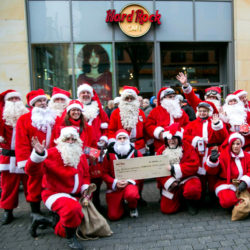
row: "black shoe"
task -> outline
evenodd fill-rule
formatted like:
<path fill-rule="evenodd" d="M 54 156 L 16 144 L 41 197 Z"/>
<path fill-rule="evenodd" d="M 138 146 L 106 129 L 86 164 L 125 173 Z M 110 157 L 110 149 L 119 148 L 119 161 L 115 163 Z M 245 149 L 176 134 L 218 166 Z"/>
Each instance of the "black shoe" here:
<path fill-rule="evenodd" d="M 31 213 L 38 214 L 42 214 L 40 208 L 40 202 L 30 202 L 31 212 Z"/>
<path fill-rule="evenodd" d="M 76 228 L 71 228 L 65 227 L 67 240 L 68 244 L 68 246 L 70 249 L 83 250 L 82 246 L 78 240 L 77 241 L 76 234 Z"/>
<path fill-rule="evenodd" d="M 3 216 L 3 218 L 2 225 L 6 225 L 12 222 L 14 218 L 12 211 L 13 210 L 9 210 L 5 209 Z"/>
<path fill-rule="evenodd" d="M 190 200 L 185 199 L 186 206 L 187 210 L 190 215 L 196 215 L 198 212 L 198 207 L 196 203 L 196 201 Z"/>

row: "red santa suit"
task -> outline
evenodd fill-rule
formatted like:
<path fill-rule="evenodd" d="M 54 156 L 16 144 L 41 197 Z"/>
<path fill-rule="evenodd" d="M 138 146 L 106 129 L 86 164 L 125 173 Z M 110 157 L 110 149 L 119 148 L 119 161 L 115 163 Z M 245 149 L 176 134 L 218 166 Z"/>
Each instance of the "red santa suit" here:
<path fill-rule="evenodd" d="M 37 122 L 33 118 L 35 112 L 36 106 L 28 113 L 23 115 L 18 119 L 16 129 L 16 143 L 15 148 L 17 164 L 18 168 L 24 168 L 26 163 L 29 158 L 32 151 L 32 147 L 31 142 L 32 137 L 37 137 L 41 144 L 45 139 L 46 147 L 49 147 L 50 143 L 52 129 L 55 122 L 56 114 L 49 110 L 46 111 L 48 114 L 46 122 L 48 124 L 43 124 L 43 126 L 39 127 L 40 122 L 38 117 L 37 124 L 33 124 Z M 27 201 L 32 202 L 37 202 L 41 201 L 41 193 L 42 185 L 41 187 L 42 178 L 42 174 L 33 178 L 31 175 L 28 180 L 28 192 Z M 27 100 L 29 105 L 32 106 L 40 97 L 46 98 L 44 91 L 41 89 L 35 90 L 27 94 Z"/>
<path fill-rule="evenodd" d="M 209 187 L 210 192 L 213 192 L 214 188 L 215 181 L 215 177 L 207 175 L 206 177 L 201 177 L 206 175 L 204 164 L 207 158 L 210 153 L 213 146 L 220 146 L 228 136 L 228 133 L 225 124 L 220 120 L 216 125 L 211 122 L 211 116 L 213 112 L 215 107 L 211 102 L 204 101 L 197 105 L 202 107 L 203 104 L 207 104 L 210 108 L 209 115 L 211 115 L 207 119 L 203 119 L 199 117 L 195 120 L 189 123 L 186 127 L 184 133 L 184 138 L 197 150 L 199 154 L 200 162 L 198 172 L 202 180 L 203 186 L 203 190 L 206 191 L 206 181 L 208 181 Z M 201 141 L 204 143 L 204 151 L 199 152 L 198 142 Z"/>
<path fill-rule="evenodd" d="M 175 114 L 171 114 L 164 108 L 162 103 L 161 102 L 162 97 L 164 93 L 170 91 L 171 93 L 175 91 L 174 90 L 170 88 L 163 87 L 158 93 L 157 97 L 158 105 L 158 106 L 151 111 L 147 118 L 145 126 L 147 134 L 148 134 L 149 138 L 150 138 L 154 139 L 155 153 L 164 143 L 165 142 L 161 141 L 159 137 L 161 132 L 163 132 L 166 128 L 174 123 L 179 123 L 181 127 L 185 127 L 188 123 L 189 119 L 188 115 L 181 109 L 177 111 L 181 114 L 178 114 L 176 117 Z"/>
<path fill-rule="evenodd" d="M 201 191 L 202 191 L 200 179 L 196 176 L 199 164 L 199 159 L 197 154 L 192 146 L 187 142 L 183 141 L 181 146 L 179 146 L 175 149 L 171 149 L 164 145 L 157 150 L 157 155 L 168 155 L 169 160 L 174 169 L 175 176 L 169 176 L 165 177 L 157 178 L 158 186 L 162 191 L 161 202 L 160 208 L 163 213 L 169 214 L 174 213 L 178 211 L 181 205 L 180 198 L 182 196 L 188 200 L 199 200 L 201 196 Z M 169 130 L 163 135 L 170 139 L 174 136 L 178 136 L 182 139 L 182 132 L 178 132 L 174 127 L 174 123 Z M 173 190 L 169 189 L 174 182 L 178 182 L 178 187 Z"/>
<path fill-rule="evenodd" d="M 232 180 L 235 179 L 246 182 L 249 191 L 250 185 L 250 155 L 242 150 L 240 152 L 237 156 L 231 151 L 233 141 L 239 138 L 244 146 L 244 137 L 238 133 L 234 133 L 230 135 L 228 142 L 229 145 L 221 152 L 219 159 L 215 162 L 212 162 L 209 157 L 208 157 L 205 165 L 206 169 L 209 174 L 218 175 L 218 180 L 215 186 L 215 191 L 216 195 L 219 199 L 220 205 L 224 208 L 228 208 L 234 206 L 238 202 L 238 198 L 236 196 L 236 187 L 232 184 Z"/>
<path fill-rule="evenodd" d="M 135 154 L 135 148 L 131 145 L 130 149 L 126 155 L 122 156 L 117 153 L 114 148 L 114 144 L 109 150 L 104 159 L 103 165 L 104 169 L 103 178 L 107 185 L 106 199 L 108 208 L 108 218 L 111 220 L 117 220 L 121 218 L 124 213 L 124 202 L 127 202 L 130 209 L 134 209 L 137 208 L 137 202 L 140 197 L 138 187 L 137 185 L 141 182 L 132 179 L 127 180 L 129 184 L 123 189 L 117 188 L 116 184 L 118 180 L 115 177 L 114 167 L 113 162 L 114 160 L 123 159 L 128 159 L 136 157 L 142 157 L 142 154 L 137 149 Z M 123 133 L 128 136 L 127 132 Z M 120 132 L 126 130 L 119 130 Z"/>
<path fill-rule="evenodd" d="M 13 90 L 8 90 L 0 94 L 0 102 L 3 106 L 3 110 L 0 111 L 0 148 L 2 148 L 2 154 L 0 154 L 0 163 L 1 181 L 1 185 L 2 191 L 0 204 L 3 209 L 11 210 L 17 207 L 18 203 L 19 184 L 22 180 L 25 195 L 27 195 L 27 181 L 28 177 L 25 173 L 23 169 L 18 169 L 16 165 L 15 148 L 16 123 L 17 115 L 14 120 L 14 118 L 5 120 L 5 116 L 8 116 L 7 111 L 4 104 L 9 98 L 14 97 L 19 97 L 21 101 L 21 97 L 19 93 Z M 29 111 L 24 107 L 23 103 L 16 102 L 15 104 L 22 106 L 23 104 L 23 109 L 18 110 L 20 115 Z"/>
<path fill-rule="evenodd" d="M 60 219 L 55 228 L 55 233 L 61 237 L 65 237 L 65 227 L 74 228 L 78 227 L 81 223 L 83 217 L 82 208 L 78 200 L 86 189 L 87 189 L 90 183 L 88 164 L 85 155 L 81 155 L 77 164 L 78 165 L 73 166 L 65 164 L 61 154 L 56 146 L 45 152 L 45 156 L 38 155 L 34 150 L 32 153 L 26 165 L 25 169 L 30 176 L 40 176 L 43 172 L 43 184 L 42 199 L 48 209 L 54 211 L 59 215 Z"/>

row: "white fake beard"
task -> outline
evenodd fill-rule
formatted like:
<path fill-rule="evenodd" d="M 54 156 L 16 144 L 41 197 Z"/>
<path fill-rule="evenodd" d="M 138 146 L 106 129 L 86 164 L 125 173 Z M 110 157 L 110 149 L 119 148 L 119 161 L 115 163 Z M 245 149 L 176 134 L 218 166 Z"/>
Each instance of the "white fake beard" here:
<path fill-rule="evenodd" d="M 52 101 L 50 101 L 48 105 L 48 108 L 54 111 L 55 111 L 55 112 L 57 116 L 61 116 L 63 112 L 67 106 L 67 102 L 62 103 L 60 102 L 61 103 L 56 103 Z"/>
<path fill-rule="evenodd" d="M 175 149 L 167 147 L 163 152 L 162 155 L 164 155 L 168 156 L 169 162 L 170 165 L 177 164 L 179 164 L 181 159 L 182 159 L 183 154 L 182 149 L 182 147 L 180 146 L 176 148 Z"/>
<path fill-rule="evenodd" d="M 238 103 L 233 105 L 224 104 L 223 109 L 223 110 L 226 114 L 226 118 L 227 118 L 229 123 L 232 127 L 232 128 L 236 125 L 242 125 L 246 123 L 246 120 L 247 114 L 245 110 L 244 106 L 242 103 Z"/>
<path fill-rule="evenodd" d="M 51 126 L 53 126 L 55 122 L 56 114 L 54 111 L 47 108 L 45 109 L 37 107 L 34 107 L 31 112 L 32 112 L 31 118 L 32 122 L 32 125 L 39 130 L 45 133 L 47 132 L 47 126 L 53 127 Z"/>
<path fill-rule="evenodd" d="M 78 142 L 72 143 L 72 144 L 61 141 L 58 141 L 58 143 L 56 147 L 60 153 L 64 164 L 66 166 L 77 168 L 78 165 L 80 161 L 80 158 L 83 153 L 82 148 L 82 144 Z"/>
<path fill-rule="evenodd" d="M 24 105 L 22 101 L 13 102 L 11 101 L 5 101 L 5 103 L 3 111 L 3 115 L 2 117 L 4 121 L 5 119 L 5 124 L 13 127 L 14 128 L 19 117 L 24 114 L 28 112 L 28 110 Z"/>
<path fill-rule="evenodd" d="M 205 99 L 205 100 L 213 103 L 217 109 L 219 111 L 221 107 L 221 104 L 219 100 L 215 99 Z"/>
<path fill-rule="evenodd" d="M 161 106 L 167 110 L 169 114 L 175 118 L 180 118 L 182 116 L 183 112 L 181 108 L 179 103 L 179 99 L 175 98 L 176 99 L 168 99 L 164 98 L 161 102 Z"/>
<path fill-rule="evenodd" d="M 85 104 L 83 110 L 84 117 L 89 121 L 90 120 L 94 119 L 98 116 L 99 112 L 99 110 L 98 103 L 96 101 L 92 101 L 89 105 Z"/>
<path fill-rule="evenodd" d="M 116 153 L 122 156 L 127 155 L 131 148 L 130 142 L 127 138 L 127 140 L 123 142 L 116 141 L 114 145 L 114 149 Z"/>
<path fill-rule="evenodd" d="M 138 100 L 136 99 L 135 101 L 129 102 L 122 100 L 121 100 L 119 105 L 120 111 L 121 122 L 123 126 L 124 129 L 130 130 L 136 127 L 137 122 L 138 124 L 139 108 L 140 104 Z"/>

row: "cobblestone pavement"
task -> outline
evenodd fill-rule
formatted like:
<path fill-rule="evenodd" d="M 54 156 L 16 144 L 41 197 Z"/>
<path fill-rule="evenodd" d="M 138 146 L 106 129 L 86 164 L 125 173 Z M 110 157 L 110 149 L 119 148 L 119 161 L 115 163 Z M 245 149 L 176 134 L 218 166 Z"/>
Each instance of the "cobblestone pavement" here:
<path fill-rule="evenodd" d="M 104 238 L 93 241 L 85 241 L 81 243 L 85 249 L 112 250 L 133 249 L 137 250 L 160 249 L 191 249 L 250 249 L 250 218 L 243 221 L 231 222 L 230 212 L 224 210 L 218 206 L 211 208 L 202 207 L 196 216 L 189 215 L 185 210 L 173 215 L 164 215 L 160 212 L 158 200 L 159 200 L 159 192 L 154 181 L 149 181 L 144 184 L 143 196 L 148 202 L 148 206 L 139 209 L 139 218 L 133 219 L 126 217 L 119 221 L 115 222 L 109 222 L 114 233 L 111 237 Z M 33 238 L 28 234 L 28 230 L 30 221 L 29 216 L 29 207 L 24 200 L 23 194 L 21 191 L 21 201 L 19 207 L 13 211 L 16 218 L 10 225 L 0 226 L 0 249 L 16 249 L 33 249 L 40 250 L 67 249 L 66 240 L 55 236 L 52 229 L 38 230 L 39 235 L 37 238 Z M 103 189 L 101 194 L 102 204 L 104 204 L 105 194 Z M 0 216 L 4 213 L 1 209 Z"/>

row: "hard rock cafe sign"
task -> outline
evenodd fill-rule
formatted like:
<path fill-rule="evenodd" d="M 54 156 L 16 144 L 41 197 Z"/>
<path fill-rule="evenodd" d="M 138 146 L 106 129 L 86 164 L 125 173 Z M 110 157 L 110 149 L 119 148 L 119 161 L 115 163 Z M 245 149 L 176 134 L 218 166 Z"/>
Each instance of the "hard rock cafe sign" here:
<path fill-rule="evenodd" d="M 153 23 L 155 23 L 159 25 L 161 24 L 160 17 L 161 19 L 161 15 L 157 9 L 155 13 L 156 14 L 150 14 L 148 10 L 144 7 L 138 4 L 130 4 L 123 8 L 121 12 L 116 14 L 116 10 L 113 9 L 107 10 L 106 21 L 108 23 L 119 23 L 120 29 L 127 35 L 131 37 L 140 37 L 144 35 L 150 30 L 152 22 Z"/>

